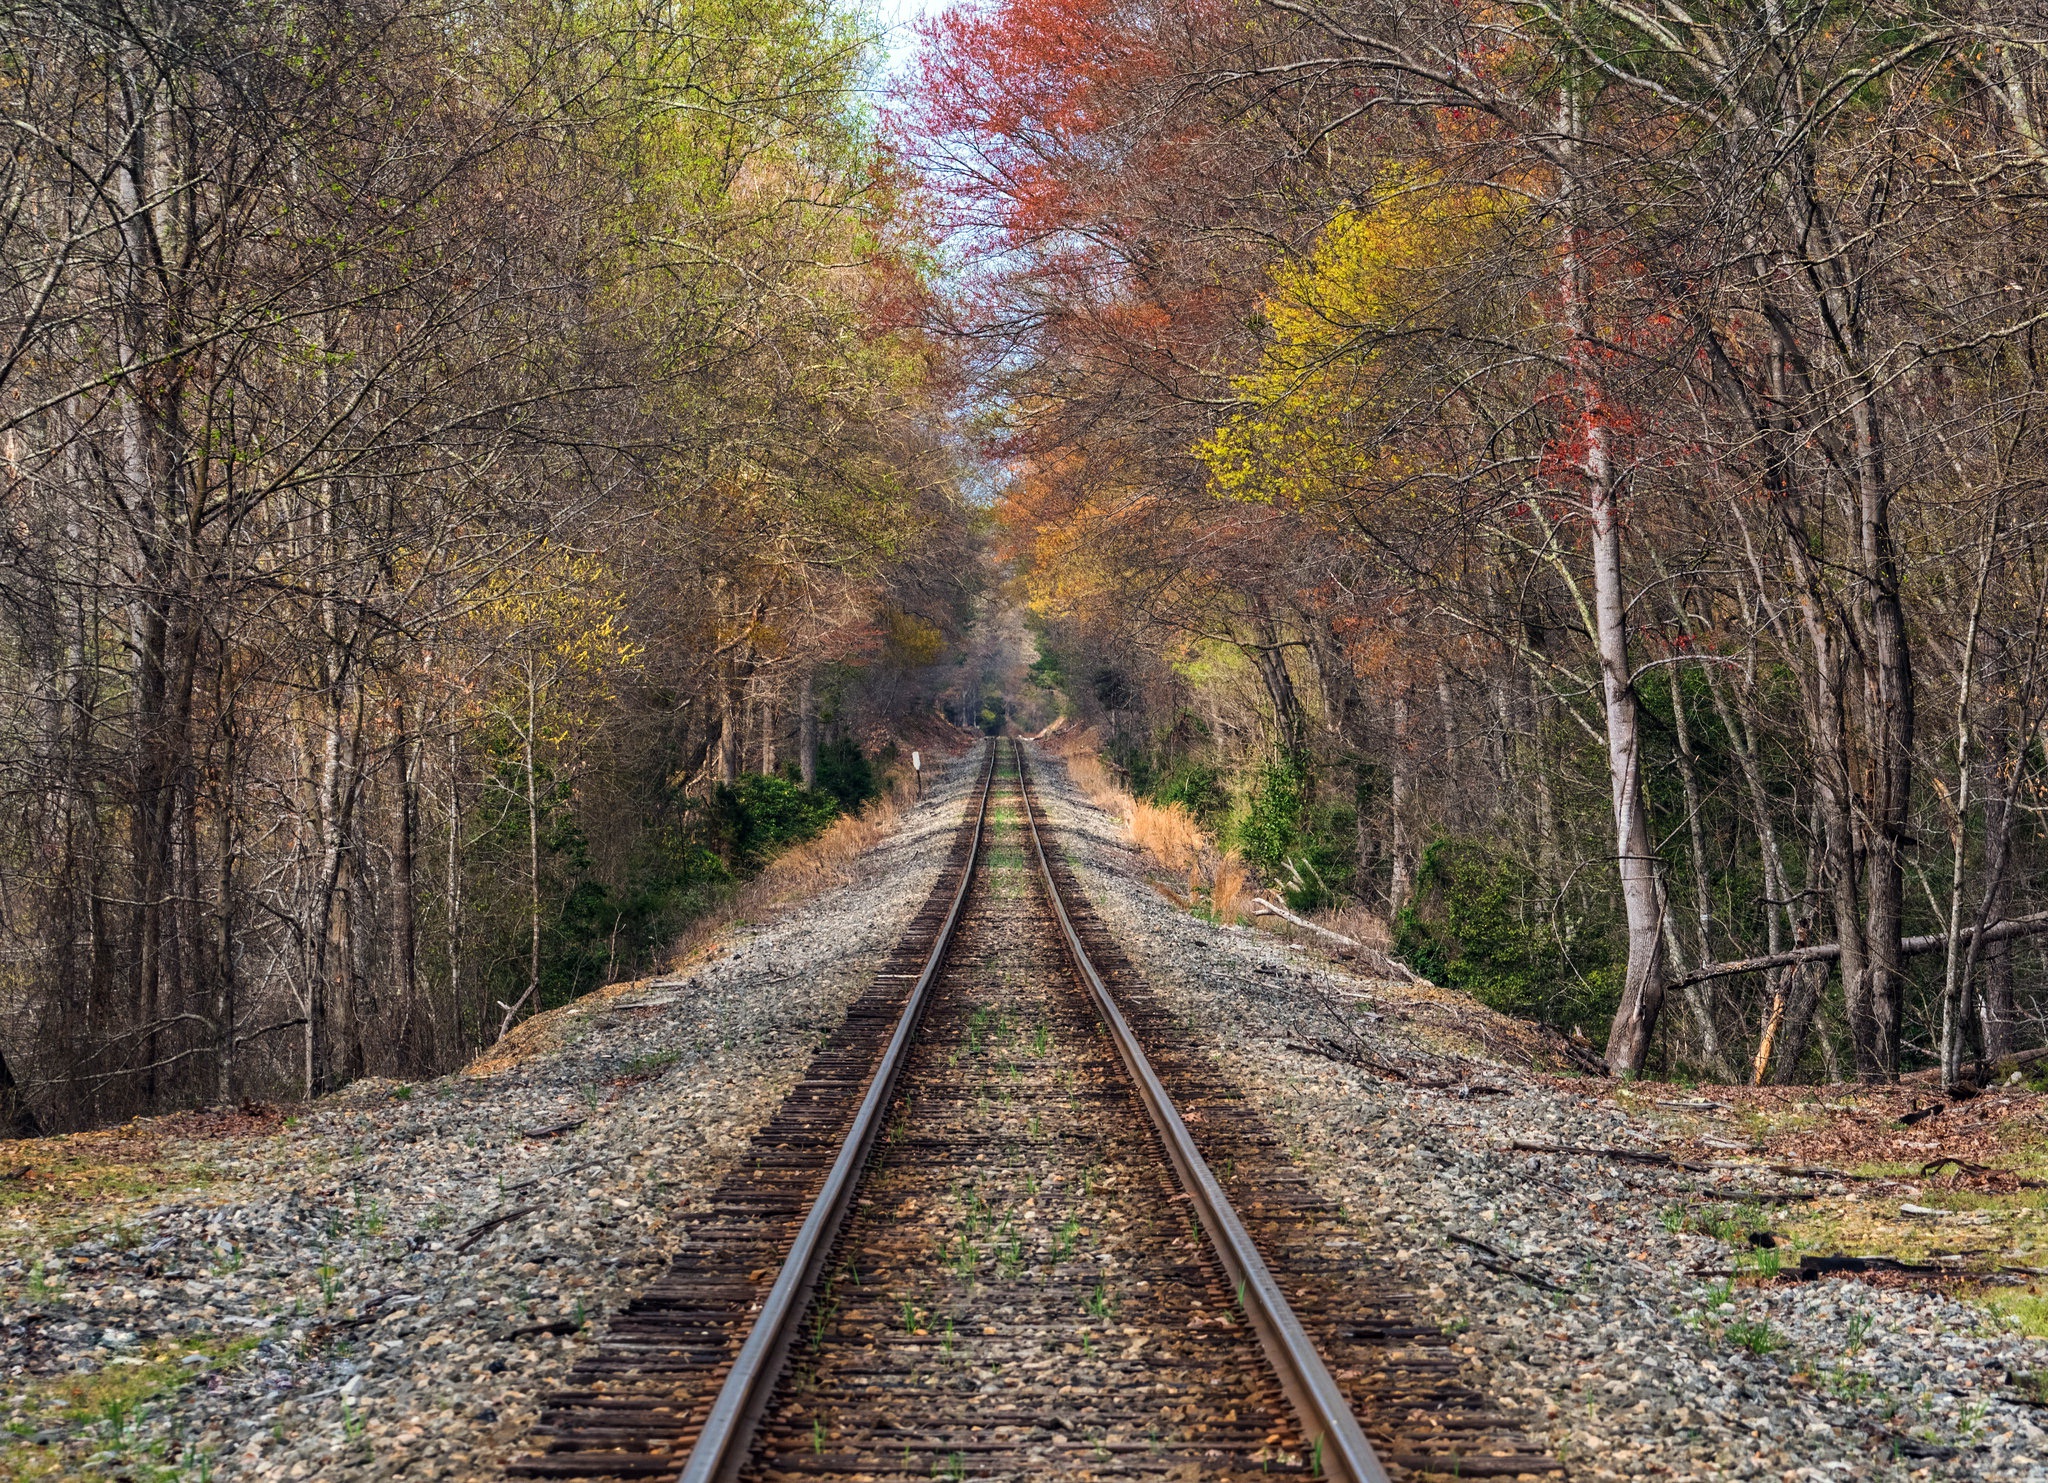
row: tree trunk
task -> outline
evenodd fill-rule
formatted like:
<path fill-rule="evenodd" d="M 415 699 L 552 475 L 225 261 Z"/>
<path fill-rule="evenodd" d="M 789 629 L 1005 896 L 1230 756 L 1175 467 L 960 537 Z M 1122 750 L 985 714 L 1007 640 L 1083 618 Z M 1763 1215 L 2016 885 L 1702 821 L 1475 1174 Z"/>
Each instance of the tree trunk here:
<path fill-rule="evenodd" d="M 1812 1035 L 1821 998 L 1829 977 L 1829 966 L 1824 963 L 1807 963 L 1784 970 L 1780 990 L 1784 997 L 1783 1026 L 1768 1071 L 1768 1082 L 1784 1086 L 1793 1083 Z"/>
<path fill-rule="evenodd" d="M 1444 748 L 1444 781 L 1446 798 L 1455 809 L 1462 801 L 1461 774 L 1457 723 L 1448 668 L 1440 658 L 1436 665 L 1435 678 Z"/>
<path fill-rule="evenodd" d="M 22 1139 L 41 1137 L 42 1133 L 40 1124 L 32 1108 L 20 1091 L 4 1054 L 0 1051 L 0 1132 L 9 1138 Z"/>
<path fill-rule="evenodd" d="M 393 869 L 395 892 L 394 914 L 394 984 L 408 1021 L 419 1001 L 417 993 L 417 858 L 419 815 L 419 747 L 412 734 L 404 701 L 394 703 L 398 733 L 396 751 L 399 773 Z M 429 999 L 427 1003 L 428 1038 L 433 1041 L 422 1056 L 416 1043 L 402 1048 L 408 1056 L 428 1065 L 437 1057 L 439 1040 Z"/>
<path fill-rule="evenodd" d="M 720 678 L 720 734 L 718 746 L 719 781 L 729 787 L 737 783 L 740 767 L 742 714 L 738 680 L 728 668 Z"/>
<path fill-rule="evenodd" d="M 1258 603 L 1251 644 L 1246 647 L 1273 707 L 1276 741 L 1281 751 L 1290 756 L 1299 751 L 1306 739 L 1302 708 L 1288 668 L 1282 638 L 1262 599 Z"/>
<path fill-rule="evenodd" d="M 1627 968 L 1622 994 L 1604 1056 L 1612 1075 L 1633 1076 L 1643 1069 L 1665 993 L 1664 894 L 1649 834 L 1640 765 L 1640 727 L 1628 650 L 1618 494 L 1609 445 L 1609 429 L 1603 394 L 1593 367 L 1593 336 L 1586 277 L 1574 238 L 1562 270 L 1583 419 L 1585 481 L 1593 562 L 1595 638 L 1601 671 L 1617 860 L 1627 920 Z"/>
<path fill-rule="evenodd" d="M 2015 1045 L 2016 1013 L 2012 940 L 2004 939 L 1985 944 L 1981 952 L 1984 980 L 1980 1009 L 1980 1032 L 1985 1060 L 1992 1066 L 2013 1053 Z M 1985 920 L 2002 921 L 2011 913 L 2012 871 L 2008 868 L 1999 870 L 1993 878 Z M 1986 838 L 2010 837 L 2011 800 L 1994 790 L 1986 799 Z"/>
<path fill-rule="evenodd" d="M 452 729 L 448 736 L 448 808 L 445 901 L 445 946 L 448 962 L 451 1022 L 459 1038 L 463 1025 L 460 937 L 463 903 L 460 863 L 461 823 L 459 792 L 459 742 Z M 484 1016 L 480 1010 L 477 1041 L 481 1041 Z"/>
<path fill-rule="evenodd" d="M 1393 706 L 1393 744 L 1390 762 L 1390 794 L 1391 880 L 1389 894 L 1389 914 L 1396 913 L 1407 905 L 1413 890 L 1416 863 L 1408 816 L 1412 807 L 1413 771 L 1409 707 L 1405 689 L 1397 686 Z"/>
<path fill-rule="evenodd" d="M 1373 828 L 1375 793 L 1373 774 L 1368 765 L 1361 762 L 1356 765 L 1354 775 L 1355 824 L 1355 846 L 1357 858 L 1357 879 L 1360 884 L 1360 896 L 1369 905 L 1376 905 L 1377 873 L 1381 855 L 1379 839 Z"/>
<path fill-rule="evenodd" d="M 237 848 L 233 786 L 239 759 L 235 750 L 236 728 L 231 701 L 223 706 L 223 754 L 220 773 L 223 779 L 217 804 L 218 896 L 213 915 L 215 936 L 213 1001 L 216 1059 L 214 1097 L 223 1106 L 233 1102 L 236 1081 L 239 995 L 235 913 Z"/>
<path fill-rule="evenodd" d="M 537 681 L 532 672 L 532 659 L 529 655 L 527 723 L 522 739 L 522 753 L 525 775 L 525 792 L 528 818 L 530 933 L 529 981 L 520 1003 L 524 1004 L 537 996 L 541 951 L 541 888 L 536 765 L 534 745 L 537 726 Z M 507 1027 L 518 1009 L 515 1005 L 513 1013 L 507 1015 Z"/>
<path fill-rule="evenodd" d="M 813 672 L 807 667 L 802 674 L 799 702 L 798 733 L 799 765 L 801 782 L 805 789 L 815 789 L 817 782 L 817 749 L 818 745 Z"/>

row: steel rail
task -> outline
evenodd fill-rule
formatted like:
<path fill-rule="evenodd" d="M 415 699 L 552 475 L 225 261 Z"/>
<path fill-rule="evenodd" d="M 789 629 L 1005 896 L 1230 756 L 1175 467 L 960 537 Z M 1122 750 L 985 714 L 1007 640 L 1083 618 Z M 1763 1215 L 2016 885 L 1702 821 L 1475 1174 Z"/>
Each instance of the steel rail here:
<path fill-rule="evenodd" d="M 1075 968 L 1085 984 L 1212 1244 L 1302 1427 L 1320 1474 L 1339 1483 L 1389 1483 L 1388 1475 L 1357 1422 L 1349 1404 L 1261 1257 L 1084 947 L 1063 902 L 1038 829 L 1022 746 L 1013 741 L 1024 814 L 1043 885 Z"/>
<path fill-rule="evenodd" d="M 775 1387 L 796 1332 L 846 1216 L 891 1101 L 894 1085 L 916 1035 L 930 992 L 963 911 L 986 830 L 987 808 L 1000 748 L 993 742 L 982 780 L 973 839 L 954 899 L 836 1158 L 720 1390 L 680 1476 L 680 1483 L 730 1483 L 745 1461 L 758 1423 Z"/>

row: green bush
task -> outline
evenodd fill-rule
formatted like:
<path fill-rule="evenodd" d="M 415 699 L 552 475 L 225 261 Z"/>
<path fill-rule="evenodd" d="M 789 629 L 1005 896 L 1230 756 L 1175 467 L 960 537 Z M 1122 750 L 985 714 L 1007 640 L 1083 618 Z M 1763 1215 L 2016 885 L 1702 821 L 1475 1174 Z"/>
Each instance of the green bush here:
<path fill-rule="evenodd" d="M 592 876 L 581 835 L 558 817 L 543 840 L 543 861 L 553 902 L 545 911 L 541 942 L 539 1009 L 560 1005 L 604 983 L 612 976 L 647 966 L 695 918 L 711 907 L 730 887 L 736 876 L 720 856 L 697 839 L 698 830 L 664 822 L 649 828 L 625 863 L 623 883 L 612 889 Z M 515 902 L 524 891 L 522 861 L 511 872 L 521 878 L 518 890 L 508 897 L 487 950 L 486 975 L 495 997 L 511 1003 L 523 992 L 528 972 L 529 928 Z"/>
<path fill-rule="evenodd" d="M 1282 755 L 1268 761 L 1256 772 L 1243 816 L 1236 823 L 1232 836 L 1244 858 L 1260 875 L 1281 888 L 1291 909 L 1304 912 L 1329 905 L 1349 889 L 1357 865 L 1351 836 L 1357 818 L 1354 809 L 1319 802 L 1314 775 L 1304 757 Z"/>
<path fill-rule="evenodd" d="M 838 815 L 841 806 L 836 795 L 825 790 L 807 790 L 784 777 L 756 774 L 743 777 L 734 785 L 718 787 L 715 806 L 733 865 L 746 873 L 757 870 L 778 851 L 816 836 Z"/>
<path fill-rule="evenodd" d="M 866 803 L 880 795 L 880 787 L 872 764 L 853 739 L 842 736 L 820 746 L 817 761 L 817 792 L 831 795 L 842 812 L 855 813 Z"/>
<path fill-rule="evenodd" d="M 1567 937 L 1559 938 L 1559 915 L 1531 871 L 1499 851 L 1477 841 L 1448 839 L 1434 841 L 1424 853 L 1412 898 L 1395 917 L 1396 952 L 1426 978 L 1468 991 L 1495 1010 L 1566 1027 L 1573 1025 L 1603 1033 L 1618 1000 L 1619 980 L 1610 923 L 1562 922 Z"/>
<path fill-rule="evenodd" d="M 1183 759 L 1155 777 L 1144 791 L 1151 800 L 1162 805 L 1178 805 L 1186 809 L 1207 828 L 1215 830 L 1229 814 L 1230 800 L 1221 771 L 1214 766 Z"/>

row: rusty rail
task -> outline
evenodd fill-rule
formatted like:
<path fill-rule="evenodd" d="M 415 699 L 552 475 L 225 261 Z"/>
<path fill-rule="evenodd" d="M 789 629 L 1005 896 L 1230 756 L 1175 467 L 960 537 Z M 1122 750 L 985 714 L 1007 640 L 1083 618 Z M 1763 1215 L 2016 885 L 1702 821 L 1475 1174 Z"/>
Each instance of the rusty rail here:
<path fill-rule="evenodd" d="M 835 1161 L 794 1242 L 717 1397 L 680 1476 L 681 1483 L 724 1483 L 737 1475 L 811 1297 L 851 1205 L 876 1138 L 884 1124 L 898 1074 L 917 1033 L 919 1022 L 970 890 L 986 826 L 987 809 L 999 748 L 992 743 L 982 783 L 972 844 L 951 906 Z"/>
<path fill-rule="evenodd" d="M 1343 1393 L 1296 1316 L 1206 1161 L 1080 939 L 1055 883 L 1031 802 L 1029 774 L 1021 747 L 1013 741 L 1033 855 L 1072 963 L 1086 986 L 1211 1243 L 1297 1416 L 1321 1474 L 1340 1483 L 1388 1483 L 1388 1476 L 1357 1421 Z"/>

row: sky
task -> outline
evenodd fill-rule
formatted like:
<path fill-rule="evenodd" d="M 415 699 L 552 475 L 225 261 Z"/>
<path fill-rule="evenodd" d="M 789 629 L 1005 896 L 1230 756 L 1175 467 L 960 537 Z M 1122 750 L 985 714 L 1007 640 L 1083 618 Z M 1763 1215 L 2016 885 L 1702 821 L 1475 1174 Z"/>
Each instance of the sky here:
<path fill-rule="evenodd" d="M 884 72 L 891 75 L 900 71 L 910 58 L 915 46 L 914 23 L 924 15 L 944 9 L 946 0 L 868 0 L 868 7 L 890 31 L 885 47 L 887 59 Z"/>

